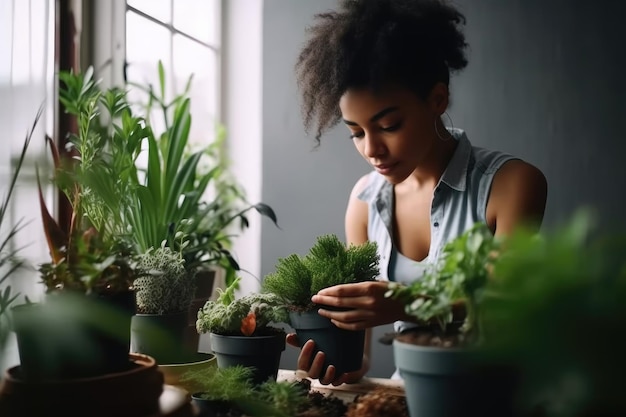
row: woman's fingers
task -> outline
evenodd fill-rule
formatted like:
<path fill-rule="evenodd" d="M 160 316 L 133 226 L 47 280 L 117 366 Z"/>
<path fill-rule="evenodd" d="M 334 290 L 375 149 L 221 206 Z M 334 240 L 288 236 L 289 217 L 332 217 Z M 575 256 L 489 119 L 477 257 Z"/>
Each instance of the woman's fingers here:
<path fill-rule="evenodd" d="M 312 364 L 314 351 L 315 349 L 315 344 L 312 340 L 308 340 L 303 346 L 301 350 L 300 354 L 298 358 L 297 368 L 305 371 L 309 372 Z"/>
<path fill-rule="evenodd" d="M 290 333 L 286 335 L 286 343 L 292 346 L 296 347 L 300 347 L 299 341 L 296 334 L 294 333 Z"/>

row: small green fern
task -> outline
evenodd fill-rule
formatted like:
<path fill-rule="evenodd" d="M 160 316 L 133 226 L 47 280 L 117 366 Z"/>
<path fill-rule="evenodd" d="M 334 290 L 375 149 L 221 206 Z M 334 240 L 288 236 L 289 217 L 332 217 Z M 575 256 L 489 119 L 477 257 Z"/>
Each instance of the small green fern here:
<path fill-rule="evenodd" d="M 367 242 L 362 245 L 352 245 L 348 247 L 340 241 L 336 235 L 324 235 L 319 237 L 307 255 L 303 257 L 293 254 L 285 258 L 280 258 L 276 266 L 276 271 L 266 276 L 262 286 L 263 291 L 273 293 L 284 299 L 295 308 L 302 309 L 312 308 L 311 297 L 322 289 L 336 285 L 374 280 L 378 275 L 379 256 L 375 242 Z"/>
<path fill-rule="evenodd" d="M 205 399 L 221 401 L 235 401 L 246 398 L 251 398 L 254 394 L 254 387 L 252 383 L 252 369 L 239 365 L 225 368 L 210 367 L 188 371 L 182 375 L 180 381 L 190 383 L 203 394 L 200 396 Z"/>

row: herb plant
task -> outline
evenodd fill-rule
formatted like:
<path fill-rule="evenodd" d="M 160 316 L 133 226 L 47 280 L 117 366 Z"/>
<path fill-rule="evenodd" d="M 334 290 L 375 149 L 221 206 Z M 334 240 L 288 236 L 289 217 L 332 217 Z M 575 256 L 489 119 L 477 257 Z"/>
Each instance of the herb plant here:
<path fill-rule="evenodd" d="M 236 299 L 235 294 L 240 278 L 236 278 L 225 291 L 218 289 L 219 295 L 216 301 L 207 301 L 201 310 L 199 310 L 196 325 L 198 333 L 214 333 L 224 335 L 241 335 L 248 336 L 263 335 L 272 330 L 270 323 L 283 323 L 288 321 L 288 314 L 279 297 L 270 293 L 253 293 L 240 298 Z"/>
<path fill-rule="evenodd" d="M 275 272 L 266 276 L 262 285 L 262 291 L 278 295 L 295 309 L 306 310 L 313 307 L 311 297 L 322 289 L 336 285 L 374 280 L 379 274 L 378 266 L 379 260 L 376 244 L 372 242 L 367 242 L 362 245 L 352 245 L 348 247 L 340 241 L 336 235 L 325 235 L 319 237 L 307 255 L 303 257 L 296 254 L 278 260 Z"/>
<path fill-rule="evenodd" d="M 495 260 L 495 253 L 499 247 L 498 242 L 484 223 L 477 223 L 463 234 L 445 245 L 440 260 L 420 279 L 407 286 L 391 282 L 386 296 L 401 299 L 405 304 L 405 313 L 425 322 L 435 322 L 442 333 L 450 332 L 453 320 L 453 306 L 459 302 L 464 302 L 467 313 L 461 331 L 464 335 L 476 337 L 480 336 L 480 307 L 491 269 Z"/>
<path fill-rule="evenodd" d="M 191 85 L 191 76 L 184 91 L 167 102 L 165 95 L 165 76 L 163 66 L 159 63 L 159 92 L 152 86 L 134 85 L 146 92 L 147 101 L 141 115 L 129 102 L 126 91 L 115 88 L 103 90 L 93 76 L 91 67 L 83 74 L 63 72 L 59 75 L 61 80 L 60 99 L 68 113 L 76 116 L 79 129 L 77 134 L 70 137 L 71 149 L 78 155 L 73 163 L 64 165 L 63 176 L 59 176 L 58 181 L 71 202 L 80 201 L 80 212 L 98 232 L 107 246 L 122 239 L 135 255 L 145 253 L 150 249 L 161 247 L 162 243 L 183 255 L 186 269 L 191 270 L 204 263 L 215 263 L 227 268 L 229 278 L 238 267 L 229 250 L 232 237 L 227 230 L 238 219 L 243 230 L 249 224 L 245 214 L 252 208 L 276 222 L 276 216 L 270 207 L 261 203 L 241 208 L 245 200 L 239 184 L 230 176 L 224 153 L 223 128 L 216 142 L 192 152 L 189 143 L 191 120 L 189 92 Z M 162 132 L 155 131 L 149 117 L 152 113 L 162 114 L 165 128 Z M 207 190 L 214 190 L 215 198 L 210 201 L 205 200 Z M 140 163 L 142 154 L 148 157 L 146 164 Z"/>

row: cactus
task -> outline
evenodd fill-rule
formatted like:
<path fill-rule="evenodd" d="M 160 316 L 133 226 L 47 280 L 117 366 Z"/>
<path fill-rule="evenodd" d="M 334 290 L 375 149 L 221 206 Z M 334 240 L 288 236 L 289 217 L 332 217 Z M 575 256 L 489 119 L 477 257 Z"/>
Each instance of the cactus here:
<path fill-rule="evenodd" d="M 168 314 L 186 311 L 189 307 L 195 290 L 195 284 L 194 275 L 186 270 L 183 257 L 180 253 L 172 251 L 169 247 L 162 247 L 155 250 L 150 250 L 138 257 L 137 270 L 140 276 L 133 282 L 136 292 L 137 312 L 145 314 Z"/>

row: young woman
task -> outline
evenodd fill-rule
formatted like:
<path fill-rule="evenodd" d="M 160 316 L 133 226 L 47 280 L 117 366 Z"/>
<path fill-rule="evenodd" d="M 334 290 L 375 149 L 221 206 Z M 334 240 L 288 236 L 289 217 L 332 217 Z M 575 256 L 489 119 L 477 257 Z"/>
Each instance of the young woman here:
<path fill-rule="evenodd" d="M 540 227 L 548 194 L 545 177 L 536 167 L 510 155 L 473 146 L 462 129 L 445 128 L 442 120 L 449 104 L 449 75 L 466 67 L 465 39 L 460 27 L 465 24 L 464 15 L 445 2 L 438 0 L 342 0 L 338 10 L 317 15 L 308 40 L 300 54 L 296 69 L 302 98 L 305 128 L 315 127 L 317 142 L 326 130 L 340 122 L 346 126 L 358 152 L 372 165 L 373 171 L 358 180 L 350 195 L 345 218 L 347 244 L 360 244 L 368 240 L 377 242 L 381 259 L 380 281 L 335 286 L 319 292 L 311 301 L 325 305 L 352 308 L 347 313 L 321 309 L 318 314 L 330 318 L 339 328 L 363 329 L 394 322 L 398 331 L 411 325 L 399 302 L 384 297 L 387 279 L 406 283 L 419 278 L 427 265 L 437 260 L 444 245 L 479 221 L 485 222 L 496 236 L 509 233 L 519 225 Z M 324 384 L 354 383 L 369 370 L 369 336 L 362 370 L 337 376 L 332 365 L 322 375 L 323 351 L 313 357 L 314 341 L 307 341 L 300 354 L 298 367 Z M 288 335 L 288 343 L 296 345 L 295 335 Z"/>

